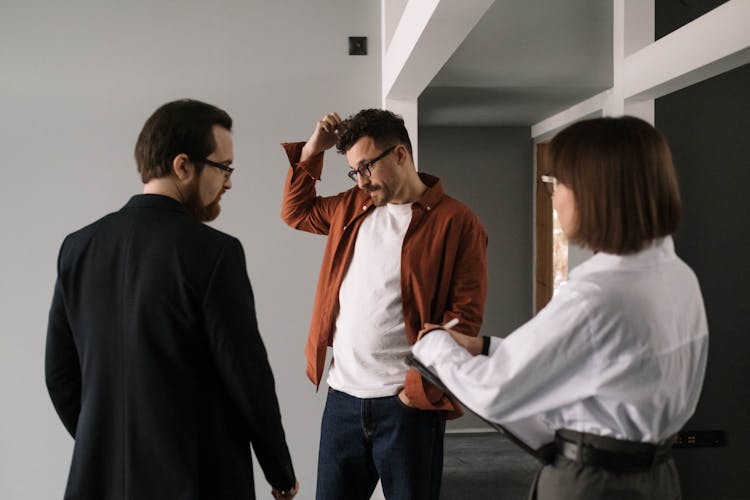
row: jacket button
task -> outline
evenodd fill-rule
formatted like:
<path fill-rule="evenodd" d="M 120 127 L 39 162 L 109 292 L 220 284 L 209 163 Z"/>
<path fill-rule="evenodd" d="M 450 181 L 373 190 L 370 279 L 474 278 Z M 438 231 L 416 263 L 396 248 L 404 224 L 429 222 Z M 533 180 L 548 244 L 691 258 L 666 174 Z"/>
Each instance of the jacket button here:
<path fill-rule="evenodd" d="M 427 211 L 430 211 L 431 209 L 430 205 L 429 207 L 428 205 L 426 208 Z"/>

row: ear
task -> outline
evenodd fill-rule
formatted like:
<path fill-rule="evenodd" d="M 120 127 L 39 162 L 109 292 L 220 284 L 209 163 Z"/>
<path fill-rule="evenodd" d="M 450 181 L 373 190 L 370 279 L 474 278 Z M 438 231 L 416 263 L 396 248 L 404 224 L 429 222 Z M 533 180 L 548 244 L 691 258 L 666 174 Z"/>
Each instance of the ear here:
<path fill-rule="evenodd" d="M 189 182 L 195 174 L 195 167 L 192 163 L 187 155 L 182 153 L 174 157 L 172 165 L 172 171 L 180 181 Z"/>
<path fill-rule="evenodd" d="M 406 164 L 409 157 L 408 151 L 405 145 L 399 144 L 396 148 L 395 152 L 396 152 L 397 162 L 400 166 Z"/>

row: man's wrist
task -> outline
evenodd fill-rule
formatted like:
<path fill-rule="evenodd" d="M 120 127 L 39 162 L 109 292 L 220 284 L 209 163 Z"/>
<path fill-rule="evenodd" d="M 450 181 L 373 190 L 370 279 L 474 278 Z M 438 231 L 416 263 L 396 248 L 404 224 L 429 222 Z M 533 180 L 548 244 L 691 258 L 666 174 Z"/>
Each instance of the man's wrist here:
<path fill-rule="evenodd" d="M 316 151 L 311 148 L 309 142 L 302 147 L 300 155 L 300 161 L 307 161 L 322 153 L 322 151 Z"/>

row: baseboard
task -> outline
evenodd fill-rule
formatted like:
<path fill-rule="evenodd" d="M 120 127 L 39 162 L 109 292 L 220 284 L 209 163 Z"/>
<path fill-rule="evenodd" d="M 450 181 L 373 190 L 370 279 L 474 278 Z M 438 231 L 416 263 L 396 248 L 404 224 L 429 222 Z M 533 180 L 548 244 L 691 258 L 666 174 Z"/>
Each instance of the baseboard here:
<path fill-rule="evenodd" d="M 485 427 L 483 428 L 478 428 L 456 429 L 446 429 L 446 434 L 487 434 L 498 433 L 493 429 Z"/>

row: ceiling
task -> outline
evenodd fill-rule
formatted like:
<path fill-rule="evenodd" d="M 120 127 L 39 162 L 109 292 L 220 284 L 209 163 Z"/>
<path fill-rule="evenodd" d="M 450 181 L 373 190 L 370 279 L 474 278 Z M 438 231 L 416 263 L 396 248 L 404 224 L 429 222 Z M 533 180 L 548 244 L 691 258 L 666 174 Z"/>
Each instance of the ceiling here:
<path fill-rule="evenodd" d="M 530 126 L 612 86 L 612 2 L 597 0 L 496 0 L 419 97 L 419 126 Z"/>

